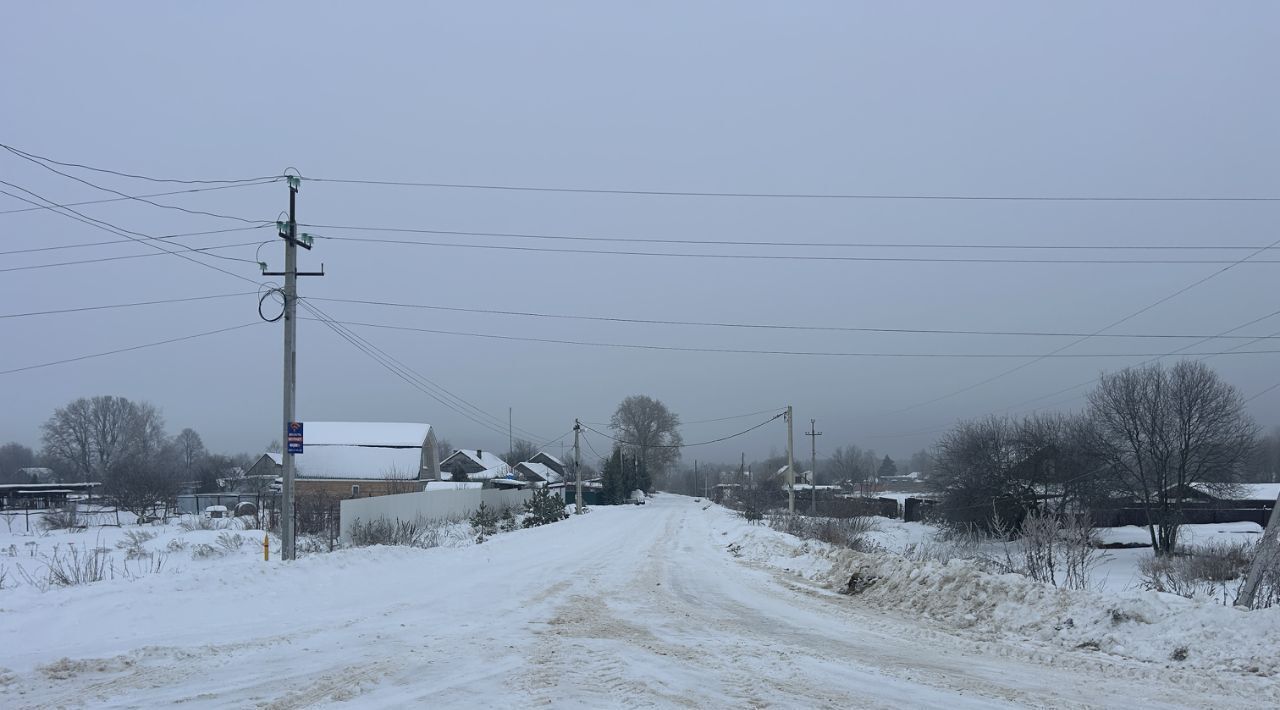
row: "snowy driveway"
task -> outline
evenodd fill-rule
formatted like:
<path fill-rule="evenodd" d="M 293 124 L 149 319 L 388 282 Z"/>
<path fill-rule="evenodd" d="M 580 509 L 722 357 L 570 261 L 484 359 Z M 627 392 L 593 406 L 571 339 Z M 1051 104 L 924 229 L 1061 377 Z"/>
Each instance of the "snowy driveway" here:
<path fill-rule="evenodd" d="M 1267 707 L 1276 699 L 1270 679 L 1203 675 L 966 632 L 960 635 L 873 608 L 731 555 L 726 543 L 739 523 L 722 510 L 662 494 L 643 507 L 603 508 L 556 525 L 497 536 L 483 545 L 427 550 L 384 548 L 312 556 L 290 565 L 239 560 L 217 565 L 188 561 L 181 572 L 44 593 L 11 589 L 0 596 L 0 707 L 130 707 L 153 706 L 293 708 L 332 704 L 350 707 L 938 707 Z"/>

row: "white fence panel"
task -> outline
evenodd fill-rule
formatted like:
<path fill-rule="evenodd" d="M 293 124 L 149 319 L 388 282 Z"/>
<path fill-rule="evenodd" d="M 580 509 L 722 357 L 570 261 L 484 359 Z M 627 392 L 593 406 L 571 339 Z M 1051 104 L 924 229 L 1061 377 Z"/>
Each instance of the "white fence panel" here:
<path fill-rule="evenodd" d="M 488 508 L 498 510 L 509 507 L 519 508 L 533 496 L 530 490 L 464 489 L 415 492 L 400 494 L 341 500 L 340 505 L 340 540 L 344 543 L 350 542 L 350 527 L 353 520 L 369 521 L 381 519 L 410 521 L 420 518 L 426 520 L 453 519 L 469 517 L 483 502 Z"/>

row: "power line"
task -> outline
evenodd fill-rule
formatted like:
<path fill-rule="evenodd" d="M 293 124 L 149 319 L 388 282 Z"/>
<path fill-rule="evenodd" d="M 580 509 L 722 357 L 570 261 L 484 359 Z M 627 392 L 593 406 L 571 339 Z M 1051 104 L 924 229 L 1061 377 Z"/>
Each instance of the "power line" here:
<path fill-rule="evenodd" d="M 426 377 L 409 366 L 349 329 L 345 323 L 333 319 L 316 305 L 308 303 L 306 299 L 298 299 L 301 305 L 318 317 L 312 320 L 319 320 L 345 340 L 409 384 L 441 404 L 474 422 L 501 434 L 507 433 L 498 418 Z M 518 431 L 536 440 L 542 437 L 525 429 L 514 427 Z M 468 408 L 478 415 L 486 417 L 498 423 L 490 423 L 480 419 L 468 412 Z"/>
<path fill-rule="evenodd" d="M 106 221 L 90 217 L 65 205 L 59 204 L 27 189 L 0 179 L 0 183 L 19 190 L 50 205 L 57 214 L 134 241 L 164 253 L 168 253 L 203 267 L 216 271 L 257 286 L 262 284 L 253 280 L 209 263 L 198 260 L 180 251 L 170 251 L 156 244 L 154 236 L 122 228 Z M 39 204 L 27 199 L 18 197 L 22 200 L 31 204 Z M 184 251 L 196 251 L 190 247 L 183 246 Z"/>
<path fill-rule="evenodd" d="M 161 255 L 160 251 L 155 253 L 124 255 L 32 265 L 14 267 L 0 268 L 0 273 L 33 270 L 66 266 L 92 264 L 124 260 L 155 257 Z M 186 251 L 200 253 L 219 258 L 253 264 L 259 263 L 253 260 L 210 253 L 215 250 L 251 246 L 257 246 L 260 242 L 255 241 L 195 248 L 190 246 Z M 175 252 L 163 252 L 171 254 Z"/>
<path fill-rule="evenodd" d="M 29 248 L 0 251 L 0 256 L 27 253 L 34 253 L 58 250 L 103 246 L 127 243 L 138 240 L 130 239 L 120 239 L 103 241 Z M 233 232 L 250 231 L 264 228 L 270 225 L 237 227 L 172 234 L 146 238 L 155 241 L 163 241 L 183 237 L 212 235 Z M 18 199 L 23 199 L 1 189 L 0 193 L 7 194 Z M 175 246 L 186 246 L 179 244 Z"/>
<path fill-rule="evenodd" d="M 789 254 L 764 255 L 758 254 L 696 253 L 549 247 L 534 247 L 510 245 L 459 243 L 333 236 L 312 233 L 313 238 L 363 243 L 405 245 L 409 246 L 564 254 L 579 254 L 667 258 L 787 261 L 861 262 L 880 263 L 962 263 L 985 264 L 1049 264 L 1082 265 L 1121 264 L 1129 265 L 1233 264 L 1238 262 L 1221 259 L 1042 259 L 1016 258 L 865 256 L 803 255 Z M 1261 264 L 1280 263 L 1280 260 L 1255 260 L 1250 263 Z"/>
<path fill-rule="evenodd" d="M 262 176 L 251 178 L 224 180 L 196 180 L 165 178 L 158 178 L 150 176 L 129 173 L 75 163 L 59 161 L 22 150 L 6 144 L 0 144 L 0 147 L 22 157 L 38 160 L 66 167 L 71 167 L 129 178 L 161 183 L 194 184 L 236 184 L 264 180 L 281 180 L 284 176 Z"/>
<path fill-rule="evenodd" d="M 167 205 L 105 187 L 70 174 L 56 169 L 36 158 L 8 146 L 0 144 L 0 148 L 4 148 L 19 157 L 54 173 L 98 190 L 159 208 L 180 211 L 185 213 L 238 221 L 249 224 L 269 224 L 268 220 L 251 220 L 236 216 L 191 209 L 179 206 Z"/>
<path fill-rule="evenodd" d="M 1226 338 L 1229 334 L 1271 318 L 1280 315 L 1280 310 L 1276 310 L 1223 331 L 1215 336 L 1210 336 L 1172 351 L 1164 353 L 1128 367 L 1141 367 L 1175 355 L 1210 340 Z M 1095 377 L 1089 380 L 1003 408 L 1005 413 L 1018 409 L 1030 404 L 1057 396 L 1098 382 L 1102 377 Z M 887 434 L 877 434 L 865 435 L 871 438 L 897 438 L 944 432 L 949 427 L 942 427 L 925 430 Z M 1280 330 L 1269 335 L 1251 338 L 1229 349 L 1228 352 L 1237 351 L 1258 341 L 1280 336 Z M 1077 399 L 1082 395 L 1078 395 L 1065 400 L 1044 406 L 1053 406 Z M 1208 354 L 1205 359 L 1212 358 L 1215 354 Z M 995 414 L 995 412 L 987 412 L 984 416 Z"/>
<path fill-rule="evenodd" d="M 686 444 L 673 445 L 649 444 L 644 445 L 619 439 L 584 424 L 583 427 L 625 446 L 662 449 L 680 449 L 717 443 L 735 438 L 749 433 L 785 416 L 785 413 L 780 413 L 747 429 L 730 435 L 711 440 Z"/>
<path fill-rule="evenodd" d="M 279 181 L 280 178 L 274 178 L 264 181 L 185 189 L 131 196 L 98 199 L 64 203 L 64 207 L 74 207 L 119 202 L 141 198 L 161 197 L 181 195 L 264 185 Z M 37 206 L 4 210 L 0 210 L 0 215 L 20 213 L 53 209 L 52 207 L 41 205 Z"/>
<path fill-rule="evenodd" d="M 258 324 L 259 320 L 249 323 L 173 338 L 122 348 L 101 352 L 0 371 L 0 375 L 5 375 L 22 372 L 76 362 L 127 352 L 204 337 L 245 328 Z"/>
<path fill-rule="evenodd" d="M 586 341 L 516 336 L 403 326 L 352 321 L 334 321 L 347 326 L 362 327 L 511 341 L 532 342 L 593 347 L 685 352 L 834 357 L 894 358 L 935 358 L 958 359 L 1015 358 L 1036 357 L 1028 354 L 998 353 L 944 353 L 806 351 L 697 347 Z M 1056 354 L 1040 356 L 1040 358 L 1066 358 L 1073 359 L 1096 358 L 1150 357 L 1152 353 L 1088 353 Z M 1280 350 L 1251 350 L 1247 351 L 1227 351 L 1203 353 L 1192 353 L 1192 355 L 1236 354 L 1240 355 L 1280 353 Z"/>
<path fill-rule="evenodd" d="M 773 413 L 786 408 L 782 407 L 777 407 L 754 412 L 708 419 L 685 421 L 681 421 L 680 426 L 727 421 Z M 607 422 L 589 422 L 580 420 L 581 423 L 602 426 L 612 426 Z"/>
<path fill-rule="evenodd" d="M 618 189 L 538 186 L 503 184 L 479 184 L 343 178 L 313 178 L 305 178 L 312 182 L 385 186 L 528 192 L 680 197 L 858 200 L 985 201 L 1042 202 L 1280 202 L 1280 197 L 1204 196 L 1061 196 L 1039 195 L 996 195 L 853 193 L 783 193 L 690 191 L 639 189 Z"/>
<path fill-rule="evenodd" d="M 154 300 L 68 308 L 61 309 L 4 314 L 0 314 L 0 319 L 7 319 L 50 315 L 147 306 L 154 305 L 171 304 L 220 299 L 250 295 L 254 295 L 255 291 L 235 293 Z"/>
<path fill-rule="evenodd" d="M 308 297 L 318 301 L 466 313 L 634 324 L 801 331 L 916 334 L 1049 337 L 1082 337 L 1090 334 L 1081 332 L 1016 331 L 947 329 L 886 328 L 729 322 L 650 319 L 523 311 L 446 306 L 360 299 Z M 1094 337 L 1121 339 L 1191 339 L 1222 336 L 1207 336 L 1199 334 L 1100 334 Z M 1233 336 L 1232 339 L 1247 339 L 1254 336 Z"/>
<path fill-rule="evenodd" d="M 300 225 L 318 229 L 336 229 L 350 231 L 470 236 L 523 239 L 598 242 L 675 244 L 688 245 L 797 247 L 829 248 L 910 249 L 971 249 L 994 250 L 1157 251 L 1172 250 L 1221 251 L 1259 249 L 1258 245 L 1140 245 L 1026 244 L 968 243 L 814 242 L 689 239 L 634 237 L 607 237 L 515 232 L 470 231 L 437 229 L 317 224 L 307 223 Z"/>
<path fill-rule="evenodd" d="M 1026 362 L 985 379 L 949 393 L 890 412 L 890 414 L 899 414 L 967 392 L 1005 377 L 1051 357 L 1055 357 L 1064 351 L 1095 336 L 1147 312 L 1247 261 L 1259 254 L 1280 244 L 1280 238 L 1269 244 L 1220 269 L 1177 290 L 1089 334 Z"/>

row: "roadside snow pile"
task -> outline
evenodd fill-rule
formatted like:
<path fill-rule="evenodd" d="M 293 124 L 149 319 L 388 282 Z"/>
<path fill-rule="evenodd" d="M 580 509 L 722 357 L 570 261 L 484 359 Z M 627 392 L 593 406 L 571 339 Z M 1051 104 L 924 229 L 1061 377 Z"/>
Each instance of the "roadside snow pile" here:
<path fill-rule="evenodd" d="M 1274 639 L 1280 636 L 1280 607 L 1246 612 L 1212 601 L 1144 591 L 1109 593 L 1062 589 L 1016 574 L 993 574 L 964 559 L 916 561 L 893 553 L 861 553 L 810 540 L 801 540 L 764 527 L 730 521 L 723 531 L 730 553 L 744 560 L 773 567 L 822 584 L 873 607 L 901 610 L 989 639 L 1014 635 L 1070 649 L 1080 649 L 1183 668 L 1205 668 L 1266 676 L 1280 674 L 1280 659 Z"/>
<path fill-rule="evenodd" d="M 915 612 L 955 627 L 992 635 L 1014 634 L 1071 648 L 1087 649 L 1140 660 L 1274 676 L 1280 669 L 1274 638 L 1280 631 L 1280 608 L 1244 612 L 1214 602 L 1151 592 L 1129 592 L 1112 595 L 1053 587 L 1017 574 L 992 574 L 965 560 L 919 562 L 892 555 L 850 556 L 830 568 L 827 581 L 844 586 L 855 574 L 864 582 L 876 580 L 864 588 L 860 597 L 870 604 Z"/>

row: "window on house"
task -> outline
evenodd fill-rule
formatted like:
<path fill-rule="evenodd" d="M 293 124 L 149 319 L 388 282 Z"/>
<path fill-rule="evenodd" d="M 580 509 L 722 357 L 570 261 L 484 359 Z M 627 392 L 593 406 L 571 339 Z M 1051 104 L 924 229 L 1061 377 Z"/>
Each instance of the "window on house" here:
<path fill-rule="evenodd" d="M 351 485 L 351 495 L 353 498 L 359 496 L 360 490 L 360 485 Z"/>

